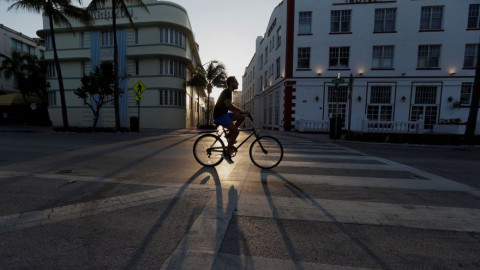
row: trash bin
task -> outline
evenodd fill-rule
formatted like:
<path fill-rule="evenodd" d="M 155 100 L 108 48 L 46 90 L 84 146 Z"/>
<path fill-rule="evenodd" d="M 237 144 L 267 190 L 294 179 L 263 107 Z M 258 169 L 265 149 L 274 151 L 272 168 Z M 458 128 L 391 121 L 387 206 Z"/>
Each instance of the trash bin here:
<path fill-rule="evenodd" d="M 330 118 L 330 122 L 329 137 L 332 139 L 339 139 L 341 138 L 341 134 L 343 122 L 343 119 L 339 116 L 333 116 Z"/>
<path fill-rule="evenodd" d="M 133 132 L 139 132 L 139 118 L 137 116 L 133 116 L 131 117 L 130 118 L 130 131 Z"/>

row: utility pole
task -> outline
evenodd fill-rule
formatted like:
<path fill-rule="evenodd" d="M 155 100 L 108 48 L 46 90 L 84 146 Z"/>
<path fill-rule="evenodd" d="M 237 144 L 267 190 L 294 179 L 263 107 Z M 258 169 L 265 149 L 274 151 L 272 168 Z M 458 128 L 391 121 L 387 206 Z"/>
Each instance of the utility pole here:
<path fill-rule="evenodd" d="M 472 96 L 471 105 L 468 118 L 465 134 L 466 140 L 472 143 L 474 138 L 478 112 L 479 107 L 480 93 L 480 42 L 477 46 L 477 54 L 475 74 L 474 81 Z"/>

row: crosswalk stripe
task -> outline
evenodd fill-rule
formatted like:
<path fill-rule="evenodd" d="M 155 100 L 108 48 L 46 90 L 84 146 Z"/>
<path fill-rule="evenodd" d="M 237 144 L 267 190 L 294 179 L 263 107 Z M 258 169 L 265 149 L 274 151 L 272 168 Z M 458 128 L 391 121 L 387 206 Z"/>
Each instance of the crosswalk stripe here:
<path fill-rule="evenodd" d="M 459 184 L 447 182 L 442 182 L 431 180 L 408 179 L 398 178 L 385 178 L 363 177 L 340 176 L 322 175 L 298 174 L 282 174 L 263 172 L 261 174 L 261 180 L 264 182 L 278 181 L 283 182 L 290 182 L 304 184 L 327 184 L 335 186 L 348 186 L 371 187 L 396 188 L 406 189 L 429 190 L 438 190 L 471 192 L 471 188 Z M 256 178 L 252 178 L 246 181 L 258 181 Z"/>
<path fill-rule="evenodd" d="M 285 167 L 294 167 L 317 168 L 330 168 L 345 169 L 368 170 L 394 171 L 409 171 L 406 168 L 393 165 L 388 165 L 366 164 L 360 164 L 338 163 L 333 163 L 313 162 L 291 161 L 282 161 L 280 166 Z"/>
<path fill-rule="evenodd" d="M 480 232 L 480 209 L 414 205 L 409 205 L 386 203 L 355 201 L 303 198 L 281 197 L 268 197 L 264 195 L 244 195 L 238 201 L 236 215 L 271 218 L 294 219 L 329 222 L 399 226 L 417 228 L 443 230 L 475 232 Z"/>
<path fill-rule="evenodd" d="M 336 159 L 355 160 L 377 160 L 377 158 L 372 156 L 364 156 L 344 155 L 333 155 L 313 154 L 308 154 L 288 153 L 284 152 L 284 156 L 290 157 L 305 158 L 321 158 Z"/>
<path fill-rule="evenodd" d="M 322 153 L 333 152 L 344 153 L 342 152 L 349 153 L 357 153 L 359 152 L 347 149 L 332 149 L 314 148 L 307 148 L 309 149 L 303 148 L 285 148 L 284 146 L 284 152 L 294 152 L 299 153 L 297 152 L 314 153 Z"/>

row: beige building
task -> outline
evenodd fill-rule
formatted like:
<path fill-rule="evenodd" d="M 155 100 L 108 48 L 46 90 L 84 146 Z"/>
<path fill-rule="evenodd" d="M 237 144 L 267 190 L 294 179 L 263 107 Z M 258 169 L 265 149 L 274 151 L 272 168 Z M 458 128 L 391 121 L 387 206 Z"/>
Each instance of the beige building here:
<path fill-rule="evenodd" d="M 149 0 L 144 2 L 149 10 L 148 14 L 144 9 L 134 6 L 128 7 L 136 28 L 133 28 L 124 14 L 117 14 L 117 34 L 119 58 L 119 84 L 124 93 L 120 98 L 120 115 L 122 127 L 128 127 L 130 117 L 139 115 L 133 88 L 139 81 L 145 85 L 144 100 L 140 102 L 140 126 L 148 128 L 186 128 L 195 127 L 204 119 L 205 93 L 186 86 L 186 82 L 192 75 L 195 66 L 200 63 L 200 57 L 186 10 L 182 6 L 166 1 L 153 1 Z M 93 124 L 93 116 L 91 110 L 73 93 L 80 85 L 82 76 L 89 73 L 96 66 L 105 61 L 113 61 L 113 33 L 110 7 L 96 11 L 93 15 L 95 22 L 93 29 L 77 23 L 72 23 L 75 34 L 64 27 L 57 27 L 55 31 L 58 54 L 61 62 L 62 73 L 64 81 L 69 122 L 71 126 L 89 126 Z M 48 77 L 51 87 L 49 91 L 50 104 L 49 112 L 54 125 L 62 125 L 60 97 L 53 61 L 53 55 L 48 28 L 48 19 L 44 17 L 44 29 L 38 31 L 38 35 L 46 39 L 46 49 L 45 58 L 51 62 L 48 71 Z M 108 127 L 116 126 L 113 103 L 102 108 L 99 126 Z"/>

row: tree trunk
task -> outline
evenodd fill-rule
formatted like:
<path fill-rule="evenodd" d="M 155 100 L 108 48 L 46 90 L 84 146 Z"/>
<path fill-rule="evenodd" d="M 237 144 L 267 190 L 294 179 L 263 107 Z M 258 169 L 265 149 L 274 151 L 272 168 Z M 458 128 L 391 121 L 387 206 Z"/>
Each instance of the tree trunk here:
<path fill-rule="evenodd" d="M 210 92 L 208 92 L 207 103 L 207 109 L 206 113 L 207 111 L 206 120 L 206 125 L 210 125 L 210 120 L 209 122 L 210 116 L 210 104 L 209 106 L 210 98 Z"/>
<path fill-rule="evenodd" d="M 476 65 L 474 82 L 472 96 L 471 105 L 470 109 L 466 128 L 465 132 L 465 136 L 467 141 L 472 142 L 474 138 L 478 112 L 479 107 L 480 91 L 480 42 L 477 46 L 477 61 Z"/>
<path fill-rule="evenodd" d="M 70 128 L 69 127 L 66 104 L 64 87 L 60 64 L 57 52 L 55 37 L 53 21 L 51 14 L 49 16 L 50 32 L 55 64 L 57 73 L 57 77 L 59 86 L 60 97 L 61 103 L 62 116 L 64 128 L 66 129 Z"/>
<path fill-rule="evenodd" d="M 95 129 L 99 118 L 99 112 L 98 107 L 96 112 L 94 112 L 94 118 L 93 129 Z"/>
<path fill-rule="evenodd" d="M 119 99 L 119 85 L 118 78 L 119 80 L 118 71 L 118 46 L 117 42 L 116 23 L 116 1 L 114 0 L 112 2 L 112 19 L 113 25 L 114 47 L 114 68 L 113 74 L 114 76 L 114 98 L 115 120 L 115 126 L 118 132 L 119 129 L 120 131 L 121 126 L 120 122 Z"/>

